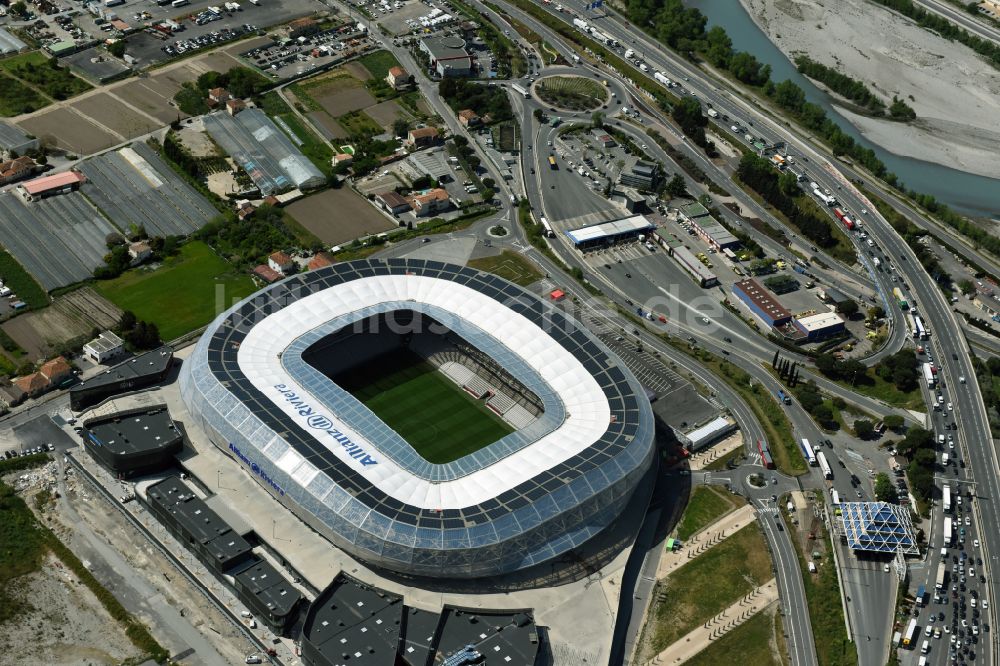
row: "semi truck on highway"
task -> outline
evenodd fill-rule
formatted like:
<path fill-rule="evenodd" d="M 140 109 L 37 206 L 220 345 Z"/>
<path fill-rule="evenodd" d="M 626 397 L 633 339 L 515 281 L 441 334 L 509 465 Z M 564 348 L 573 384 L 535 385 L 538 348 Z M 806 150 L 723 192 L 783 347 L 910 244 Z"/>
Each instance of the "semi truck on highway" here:
<path fill-rule="evenodd" d="M 790 396 L 786 394 L 783 390 L 777 390 L 777 398 L 781 404 L 789 405 L 791 404 L 791 400 Z"/>
<path fill-rule="evenodd" d="M 804 438 L 800 440 L 800 448 L 807 463 L 811 466 L 817 466 L 817 459 L 809 440 Z"/>
<path fill-rule="evenodd" d="M 946 580 L 946 566 L 944 562 L 940 562 L 939 564 L 935 586 L 937 590 L 943 590 Z"/>
<path fill-rule="evenodd" d="M 671 80 L 665 75 L 662 72 L 658 71 L 654 73 L 654 79 L 666 87 L 670 88 L 672 84 Z"/>
<path fill-rule="evenodd" d="M 767 469 L 774 469 L 775 465 L 768 446 L 763 440 L 758 440 L 757 444 L 759 455 L 760 453 L 762 465 Z"/>
<path fill-rule="evenodd" d="M 529 90 L 525 87 L 516 83 L 511 84 L 512 91 L 513 90 L 520 94 L 526 99 L 530 99 L 530 94 Z"/>
<path fill-rule="evenodd" d="M 924 585 L 919 585 L 916 596 L 916 605 L 922 606 L 926 604 L 926 589 Z"/>
<path fill-rule="evenodd" d="M 825 479 L 832 480 L 833 476 L 832 468 L 829 464 L 824 452 L 820 451 L 815 454 L 819 465 L 823 473 Z"/>
<path fill-rule="evenodd" d="M 827 206 L 832 206 L 837 203 L 835 197 L 826 194 L 817 187 L 813 189 L 813 194 L 819 199 Z"/>
<path fill-rule="evenodd" d="M 897 300 L 899 307 L 903 310 L 908 310 L 909 306 L 907 301 L 898 286 L 893 289 L 893 295 Z"/>
<path fill-rule="evenodd" d="M 555 236 L 554 231 L 547 219 L 544 216 L 540 218 L 540 222 L 543 228 L 546 237 L 552 238 Z"/>
<path fill-rule="evenodd" d="M 953 527 L 952 518 L 949 516 L 945 516 L 944 521 L 944 527 L 943 542 L 946 546 L 950 547 L 952 543 L 953 538 L 953 534 L 952 527 Z"/>
<path fill-rule="evenodd" d="M 578 18 L 573 18 L 573 25 L 582 31 L 589 32 L 589 24 L 585 21 Z"/>
<path fill-rule="evenodd" d="M 929 363 L 922 363 L 922 371 L 924 379 L 929 389 L 933 388 L 935 384 L 935 379 L 933 370 Z"/>

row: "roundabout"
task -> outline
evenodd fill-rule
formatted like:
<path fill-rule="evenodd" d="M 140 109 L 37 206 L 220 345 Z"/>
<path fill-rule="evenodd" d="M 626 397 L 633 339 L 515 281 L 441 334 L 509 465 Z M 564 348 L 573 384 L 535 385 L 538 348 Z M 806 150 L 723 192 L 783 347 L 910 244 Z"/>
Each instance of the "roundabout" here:
<path fill-rule="evenodd" d="M 585 76 L 561 74 L 543 77 L 533 85 L 533 90 L 538 99 L 550 106 L 569 112 L 583 112 L 592 111 L 600 108 L 608 103 L 610 95 L 607 87 L 599 82 Z"/>

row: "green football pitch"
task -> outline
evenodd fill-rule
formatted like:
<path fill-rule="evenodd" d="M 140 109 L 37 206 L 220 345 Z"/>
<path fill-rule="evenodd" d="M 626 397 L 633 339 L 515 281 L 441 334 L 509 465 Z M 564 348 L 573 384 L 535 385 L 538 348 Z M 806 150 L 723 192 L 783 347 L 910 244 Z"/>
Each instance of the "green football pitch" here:
<path fill-rule="evenodd" d="M 415 451 L 427 461 L 436 464 L 451 462 L 491 444 L 513 431 L 504 421 L 417 355 L 407 350 L 400 350 L 386 354 L 334 377 L 335 382 L 353 395 L 412 446 Z"/>

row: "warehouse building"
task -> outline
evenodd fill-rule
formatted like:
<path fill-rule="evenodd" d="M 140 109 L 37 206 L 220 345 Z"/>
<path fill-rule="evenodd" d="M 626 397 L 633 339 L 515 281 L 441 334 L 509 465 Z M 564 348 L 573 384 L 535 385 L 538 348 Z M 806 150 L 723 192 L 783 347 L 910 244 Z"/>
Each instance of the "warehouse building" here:
<path fill-rule="evenodd" d="M 465 40 L 456 36 L 426 38 L 420 42 L 420 49 L 429 56 L 431 66 L 440 77 L 466 77 L 472 75 L 473 63 L 472 58 L 465 48 Z"/>
<path fill-rule="evenodd" d="M 209 569 L 218 574 L 222 574 L 254 558 L 250 544 L 224 521 L 178 477 L 171 476 L 147 488 L 146 497 L 151 513 L 183 544 L 189 547 Z"/>
<path fill-rule="evenodd" d="M 718 277 L 700 261 L 692 252 L 682 245 L 678 245 L 669 249 L 668 253 L 701 287 L 706 288 L 714 286 L 718 284 Z"/>
<path fill-rule="evenodd" d="M 806 335 L 806 340 L 809 342 L 820 340 L 840 333 L 845 330 L 845 324 L 842 318 L 836 314 L 831 312 L 826 312 L 795 319 L 794 324 L 800 331 Z"/>
<path fill-rule="evenodd" d="M 111 331 L 104 331 L 96 338 L 87 343 L 83 347 L 84 354 L 94 362 L 98 364 L 103 364 L 115 358 L 124 352 L 124 343 L 122 339 Z"/>
<path fill-rule="evenodd" d="M 682 438 L 687 440 L 686 445 L 689 451 L 697 451 L 706 447 L 714 443 L 738 429 L 735 421 L 729 418 L 720 416 L 697 428 L 685 434 Z"/>
<path fill-rule="evenodd" d="M 740 246 L 740 240 L 735 236 L 725 227 L 710 215 L 699 217 L 688 220 L 695 233 L 712 247 L 718 251 L 722 251 L 727 249 L 734 250 Z"/>
<path fill-rule="evenodd" d="M 656 227 L 644 216 L 639 215 L 583 227 L 565 232 L 577 249 L 583 250 L 610 245 L 624 241 L 636 239 L 641 235 L 650 234 Z"/>
<path fill-rule="evenodd" d="M 173 465 L 174 457 L 183 449 L 183 437 L 171 418 L 165 405 L 153 405 L 102 415 L 86 420 L 83 424 L 84 447 L 95 461 L 120 479 L 161 471 Z"/>
<path fill-rule="evenodd" d="M 64 172 L 32 179 L 17 186 L 16 190 L 25 201 L 34 201 L 46 197 L 78 190 L 80 185 L 84 182 L 84 177 L 78 172 L 72 170 Z"/>
<path fill-rule="evenodd" d="M 70 403 L 71 409 L 78 412 L 102 401 L 114 395 L 147 387 L 164 380 L 173 362 L 173 350 L 169 347 L 165 346 L 127 360 L 113 367 L 70 388 Z"/>
<path fill-rule="evenodd" d="M 249 610 L 277 634 L 283 634 L 298 616 L 297 610 L 303 598 L 302 594 L 295 588 L 268 562 L 261 560 L 234 576 L 234 585 L 238 598 L 246 604 Z"/>
<path fill-rule="evenodd" d="M 634 156 L 628 158 L 619 175 L 619 183 L 626 186 L 630 186 L 642 190 L 654 190 L 659 182 L 661 174 L 658 165 L 654 163 L 643 161 Z"/>
<path fill-rule="evenodd" d="M 294 189 L 310 189 L 322 186 L 327 181 L 318 168 L 293 145 L 291 141 L 271 120 L 264 112 L 258 109 L 248 109 L 234 117 L 224 112 L 217 112 L 204 117 L 205 128 L 211 137 L 244 169 L 261 193 L 266 196 Z"/>
<path fill-rule="evenodd" d="M 538 631 L 530 609 L 499 611 L 478 608 L 469 610 L 446 605 L 439 614 L 406 605 L 400 596 L 375 588 L 341 573 L 312 603 L 304 619 L 301 644 L 303 663 L 309 666 L 336 666 L 347 663 L 363 666 L 446 664 L 513 665 L 525 666 L 535 664 L 543 649 L 544 635 Z"/>
<path fill-rule="evenodd" d="M 735 296 L 741 300 L 750 310 L 753 314 L 763 321 L 768 327 L 781 326 L 791 321 L 791 313 L 785 308 L 759 283 L 753 279 L 746 279 L 734 284 L 732 289 Z"/>

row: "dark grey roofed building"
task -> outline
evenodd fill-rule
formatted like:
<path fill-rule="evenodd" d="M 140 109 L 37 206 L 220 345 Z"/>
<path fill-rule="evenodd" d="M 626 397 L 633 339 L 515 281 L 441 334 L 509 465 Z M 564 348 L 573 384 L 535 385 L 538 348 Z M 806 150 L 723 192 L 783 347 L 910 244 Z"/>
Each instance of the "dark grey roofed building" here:
<path fill-rule="evenodd" d="M 70 407 L 75 411 L 80 411 L 98 403 L 110 396 L 147 387 L 164 380 L 173 362 L 173 351 L 168 345 L 129 359 L 72 387 L 70 391 Z"/>
<path fill-rule="evenodd" d="M 619 181 L 622 185 L 634 187 L 643 190 L 651 190 L 655 189 L 659 181 L 661 175 L 658 166 L 654 163 L 642 161 L 635 157 L 631 157 L 626 162 L 619 176 Z"/>

